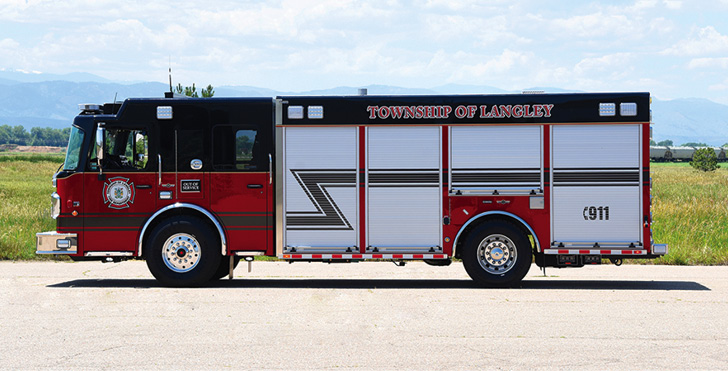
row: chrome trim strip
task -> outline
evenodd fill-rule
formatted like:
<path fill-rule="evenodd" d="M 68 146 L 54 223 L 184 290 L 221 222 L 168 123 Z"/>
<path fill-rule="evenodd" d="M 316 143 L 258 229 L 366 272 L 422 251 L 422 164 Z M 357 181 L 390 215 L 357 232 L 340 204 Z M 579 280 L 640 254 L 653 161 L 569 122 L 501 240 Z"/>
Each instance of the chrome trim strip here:
<path fill-rule="evenodd" d="M 93 251 L 91 252 L 86 252 L 83 256 L 90 257 L 129 257 L 133 256 L 133 252 L 129 252 L 107 251 Z"/>
<path fill-rule="evenodd" d="M 142 256 L 142 246 L 144 237 L 147 229 L 151 222 L 157 217 L 167 211 L 178 208 L 189 208 L 198 211 L 208 217 L 216 227 L 219 233 L 221 240 L 221 245 L 222 255 L 226 255 L 227 250 L 226 245 L 227 245 L 224 231 L 222 226 L 212 213 L 197 205 L 177 202 L 177 203 L 167 206 L 159 210 L 149 218 L 142 229 L 139 237 L 137 255 L 138 256 Z"/>
<path fill-rule="evenodd" d="M 489 211 L 474 216 L 463 225 L 458 232 L 453 243 L 453 252 L 452 256 L 455 256 L 458 242 L 461 235 L 465 228 L 473 222 L 484 216 L 491 215 L 502 215 L 510 217 L 516 220 L 529 230 L 529 232 L 533 235 L 536 246 L 538 252 L 541 252 L 541 247 L 537 235 L 530 225 L 523 220 L 519 217 L 511 213 L 500 211 Z"/>
<path fill-rule="evenodd" d="M 284 159 L 284 130 L 281 126 L 283 123 L 283 101 L 280 99 L 275 99 L 275 151 L 276 156 L 275 163 L 275 172 L 276 176 L 275 189 L 274 209 L 275 215 L 275 252 L 277 256 L 283 254 L 284 246 L 284 184 L 285 182 L 283 174 L 285 168 Z"/>
<path fill-rule="evenodd" d="M 235 251 L 233 254 L 237 256 L 263 256 L 265 255 L 265 251 Z"/>

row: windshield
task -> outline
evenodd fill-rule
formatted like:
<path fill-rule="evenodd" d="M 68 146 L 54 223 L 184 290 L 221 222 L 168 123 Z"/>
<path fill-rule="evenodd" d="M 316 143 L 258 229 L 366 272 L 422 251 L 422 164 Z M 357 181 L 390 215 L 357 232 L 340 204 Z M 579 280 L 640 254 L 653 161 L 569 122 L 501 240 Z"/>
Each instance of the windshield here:
<path fill-rule="evenodd" d="M 84 132 L 79 128 L 74 126 L 71 131 L 66 155 L 63 167 L 64 170 L 72 171 L 77 169 L 80 160 L 81 148 L 83 144 L 84 136 Z"/>

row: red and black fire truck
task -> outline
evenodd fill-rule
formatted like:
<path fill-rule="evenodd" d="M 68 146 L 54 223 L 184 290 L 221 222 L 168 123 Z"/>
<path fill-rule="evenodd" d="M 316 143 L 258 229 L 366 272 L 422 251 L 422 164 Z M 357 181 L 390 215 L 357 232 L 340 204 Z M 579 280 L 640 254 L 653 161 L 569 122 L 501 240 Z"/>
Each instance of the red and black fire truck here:
<path fill-rule="evenodd" d="M 83 106 L 73 124 L 64 165 L 54 178 L 52 213 L 57 231 L 37 233 L 37 254 L 65 254 L 76 260 L 104 260 L 145 259 L 152 274 L 164 285 L 195 286 L 230 275 L 239 260 L 271 255 L 285 261 L 354 262 L 366 260 L 392 261 L 422 260 L 433 265 L 448 265 L 453 258 L 461 259 L 468 274 L 482 286 L 510 286 L 520 283 L 534 261 L 539 267 L 579 267 L 608 259 L 618 264 L 628 258 L 654 258 L 667 253 L 667 244 L 654 244 L 651 233 L 649 153 L 650 101 L 649 93 L 537 94 L 500 95 L 396 96 L 284 96 L 273 98 L 188 98 L 128 99 L 122 103 Z"/>

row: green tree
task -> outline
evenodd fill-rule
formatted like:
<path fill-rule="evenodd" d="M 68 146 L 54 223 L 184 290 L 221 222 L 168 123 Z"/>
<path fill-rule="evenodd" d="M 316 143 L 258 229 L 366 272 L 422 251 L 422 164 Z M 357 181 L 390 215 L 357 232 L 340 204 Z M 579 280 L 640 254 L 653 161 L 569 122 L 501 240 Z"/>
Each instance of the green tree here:
<path fill-rule="evenodd" d="M 203 98 L 209 98 L 213 97 L 214 93 L 214 91 L 212 85 L 208 84 L 208 86 L 202 90 L 201 89 L 201 94 Z"/>
<path fill-rule="evenodd" d="M 657 144 L 654 140 L 650 140 L 650 145 L 653 146 L 657 145 Z"/>
<path fill-rule="evenodd" d="M 68 145 L 67 144 L 70 133 L 70 128 L 59 129 L 49 128 L 40 128 L 36 127 L 31 129 L 28 145 L 39 146 L 56 146 L 60 147 Z"/>
<path fill-rule="evenodd" d="M 12 128 L 8 125 L 4 125 L 0 126 L 0 144 L 10 144 Z"/>
<path fill-rule="evenodd" d="M 657 145 L 662 146 L 673 146 L 673 141 L 668 139 L 669 140 L 664 140 L 657 143 Z"/>
<path fill-rule="evenodd" d="M 682 144 L 682 146 L 693 147 L 708 147 L 709 145 L 705 143 L 701 142 L 690 142 Z"/>
<path fill-rule="evenodd" d="M 715 151 L 711 148 L 701 148 L 696 150 L 690 163 L 691 166 L 696 169 L 702 171 L 713 171 L 719 168 L 718 161 Z"/>
<path fill-rule="evenodd" d="M 11 128 L 10 133 L 10 144 L 24 145 L 28 145 L 30 138 L 30 134 L 25 130 L 23 126 L 19 125 Z"/>
<path fill-rule="evenodd" d="M 189 97 L 197 98 L 200 96 L 194 83 L 190 86 L 184 87 L 179 83 L 174 90 L 177 94 L 183 94 Z M 208 86 L 200 91 L 203 98 L 209 98 L 214 95 L 214 91 L 212 85 L 208 85 Z"/>

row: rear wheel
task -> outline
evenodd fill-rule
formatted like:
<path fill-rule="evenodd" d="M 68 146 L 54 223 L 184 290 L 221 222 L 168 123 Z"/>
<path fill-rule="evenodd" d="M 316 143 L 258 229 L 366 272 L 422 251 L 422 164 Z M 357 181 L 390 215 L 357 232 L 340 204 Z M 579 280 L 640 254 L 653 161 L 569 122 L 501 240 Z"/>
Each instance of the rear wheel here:
<path fill-rule="evenodd" d="M 158 281 L 167 286 L 199 286 L 210 280 L 220 264 L 221 259 L 219 238 L 215 235 L 210 227 L 198 218 L 183 216 L 177 216 L 166 220 L 152 230 L 145 251 L 146 262 L 150 271 Z"/>
<path fill-rule="evenodd" d="M 505 287 L 517 285 L 525 276 L 530 268 L 531 258 L 531 247 L 527 236 L 517 227 L 511 223 L 504 221 L 488 222 L 478 227 L 469 234 L 466 240 L 462 256 L 463 264 L 470 277 L 480 285 L 486 287 Z"/>

